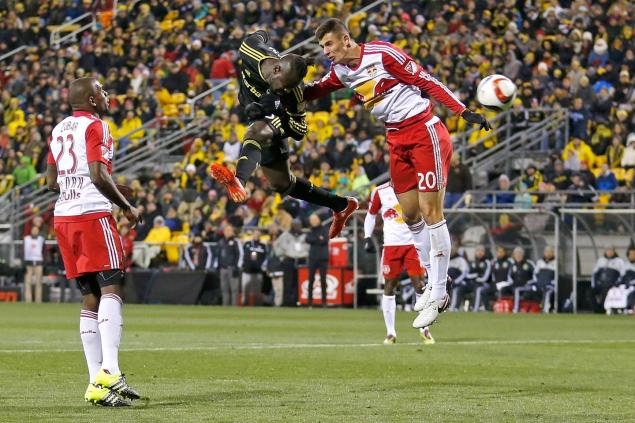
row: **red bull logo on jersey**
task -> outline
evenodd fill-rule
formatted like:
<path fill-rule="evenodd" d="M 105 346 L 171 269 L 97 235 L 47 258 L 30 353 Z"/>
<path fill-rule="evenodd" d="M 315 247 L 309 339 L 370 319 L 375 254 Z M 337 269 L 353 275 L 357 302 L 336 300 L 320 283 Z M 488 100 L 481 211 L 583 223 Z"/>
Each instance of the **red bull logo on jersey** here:
<path fill-rule="evenodd" d="M 400 217 L 398 212 L 394 209 L 393 208 L 389 208 L 383 213 L 382 217 L 387 220 L 392 219 L 396 219 Z"/>
<path fill-rule="evenodd" d="M 398 204 L 393 208 L 388 208 L 383 212 L 382 217 L 385 220 L 393 220 L 398 223 L 404 223 L 404 221 L 401 214 L 401 208 L 399 204 Z"/>

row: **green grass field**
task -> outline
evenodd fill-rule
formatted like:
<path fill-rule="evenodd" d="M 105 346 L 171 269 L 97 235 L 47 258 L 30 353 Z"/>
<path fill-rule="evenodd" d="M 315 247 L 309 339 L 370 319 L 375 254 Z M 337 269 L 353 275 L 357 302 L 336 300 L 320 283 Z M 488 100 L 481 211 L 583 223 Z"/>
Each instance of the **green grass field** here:
<path fill-rule="evenodd" d="M 635 421 L 635 321 L 634 317 L 465 314 L 444 314 L 432 330 L 438 344 L 431 346 L 419 345 L 417 333 L 409 327 L 414 314 L 398 313 L 398 345 L 382 346 L 384 331 L 380 310 L 328 310 L 155 306 L 125 305 L 125 324 L 120 363 L 131 384 L 150 399 L 127 409 L 108 409 L 90 406 L 82 400 L 88 377 L 78 332 L 79 305 L 50 305 L 0 304 L 0 422 L 284 422 L 398 422 L 403 421 L 448 422 L 600 422 Z"/>

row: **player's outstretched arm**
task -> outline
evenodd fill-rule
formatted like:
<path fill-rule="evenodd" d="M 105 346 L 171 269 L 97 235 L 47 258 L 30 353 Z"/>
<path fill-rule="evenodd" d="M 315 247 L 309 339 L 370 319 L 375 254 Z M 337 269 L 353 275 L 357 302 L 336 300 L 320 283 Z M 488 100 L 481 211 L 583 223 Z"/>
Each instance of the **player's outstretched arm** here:
<path fill-rule="evenodd" d="M 328 95 L 334 91 L 344 87 L 344 86 L 337 76 L 333 66 L 332 65 L 329 71 L 321 80 L 311 82 L 304 87 L 303 92 L 303 101 L 311 101 Z"/>
<path fill-rule="evenodd" d="M 91 181 L 99 191 L 103 195 L 110 201 L 122 209 L 126 217 L 130 222 L 133 228 L 138 223 L 142 223 L 142 218 L 139 211 L 129 203 L 129 202 L 122 193 L 118 190 L 113 181 L 111 176 L 108 172 L 107 167 L 104 163 L 97 161 L 89 162 L 89 168 Z"/>
<path fill-rule="evenodd" d="M 46 179 L 47 181 L 47 186 L 49 190 L 58 193 L 60 192 L 59 186 L 57 182 L 57 168 L 55 164 L 48 164 L 47 167 Z"/>

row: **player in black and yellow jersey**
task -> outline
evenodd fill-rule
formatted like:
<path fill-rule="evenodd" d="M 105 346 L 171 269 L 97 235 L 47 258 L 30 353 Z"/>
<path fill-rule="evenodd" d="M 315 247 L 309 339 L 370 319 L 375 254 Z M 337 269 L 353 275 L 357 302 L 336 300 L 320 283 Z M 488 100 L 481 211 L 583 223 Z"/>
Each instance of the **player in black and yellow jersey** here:
<path fill-rule="evenodd" d="M 242 145 L 241 154 L 236 166 L 236 174 L 222 164 L 215 163 L 210 166 L 210 173 L 213 178 L 225 185 L 233 201 L 241 203 L 247 200 L 247 193 L 243 186 L 259 165 L 274 189 L 279 193 L 332 209 L 334 218 L 330 230 L 331 239 L 339 234 L 349 216 L 358 208 L 358 201 L 351 197 L 341 197 L 314 185 L 304 178 L 297 178 L 291 172 L 288 165 L 289 151 L 287 137 L 300 141 L 307 133 L 306 115 L 304 108 L 302 82 L 307 72 L 307 62 L 303 57 L 293 54 L 281 56 L 276 50 L 267 44 L 268 36 L 265 31 L 258 31 L 246 37 L 239 49 L 240 60 L 239 64 L 240 70 L 239 80 L 240 88 L 238 99 L 245 110 L 249 123 Z"/>

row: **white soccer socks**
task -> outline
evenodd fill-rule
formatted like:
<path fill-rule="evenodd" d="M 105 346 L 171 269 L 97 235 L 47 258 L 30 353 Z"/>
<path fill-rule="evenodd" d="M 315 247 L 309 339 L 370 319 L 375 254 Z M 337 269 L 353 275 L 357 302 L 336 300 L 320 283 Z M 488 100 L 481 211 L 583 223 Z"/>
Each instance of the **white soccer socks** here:
<path fill-rule="evenodd" d="M 420 222 L 408 226 L 412 234 L 414 241 L 415 248 L 416 248 L 423 266 L 424 266 L 429 275 L 430 272 L 430 247 L 431 249 L 430 240 L 430 236 L 428 231 L 428 227 L 423 219 L 421 219 Z"/>
<path fill-rule="evenodd" d="M 395 295 L 390 296 L 384 295 L 382 297 L 382 309 L 385 323 L 387 331 L 387 335 L 391 335 L 396 337 L 395 324 L 396 304 L 396 300 Z"/>
<path fill-rule="evenodd" d="M 431 284 L 430 301 L 436 301 L 442 299 L 446 293 L 447 274 L 449 265 L 451 241 L 449 233 L 445 219 L 433 225 L 429 225 L 428 228 L 430 235 L 430 272 L 428 276 L 428 284 Z"/>
<path fill-rule="evenodd" d="M 101 337 L 101 345 L 103 357 L 102 368 L 112 374 L 120 374 L 118 362 L 118 352 L 121 338 L 123 322 L 122 313 L 122 301 L 120 297 L 115 294 L 106 294 L 101 296 L 98 312 L 99 330 Z"/>
<path fill-rule="evenodd" d="M 102 350 L 101 339 L 98 324 L 98 313 L 87 310 L 81 310 L 80 315 L 80 335 L 82 342 L 88 368 L 89 372 L 89 383 L 94 383 L 96 374 L 100 370 L 102 363 Z"/>

